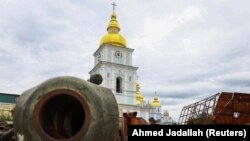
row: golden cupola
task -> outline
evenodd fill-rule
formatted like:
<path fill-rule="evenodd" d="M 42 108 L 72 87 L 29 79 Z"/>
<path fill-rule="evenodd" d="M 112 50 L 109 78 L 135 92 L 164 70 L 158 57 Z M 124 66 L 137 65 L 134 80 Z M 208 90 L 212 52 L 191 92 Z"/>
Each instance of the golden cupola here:
<path fill-rule="evenodd" d="M 154 96 L 153 101 L 151 104 L 152 107 L 160 107 L 161 105 L 159 99 L 158 101 L 158 97 Z"/>
<path fill-rule="evenodd" d="M 143 99 L 143 97 L 140 91 L 140 85 L 138 82 L 136 85 L 136 105 L 140 105 L 142 103 Z"/>
<path fill-rule="evenodd" d="M 105 44 L 108 44 L 119 47 L 125 47 L 127 46 L 125 38 L 120 34 L 119 33 L 120 30 L 119 25 L 117 19 L 117 17 L 114 10 L 113 11 L 109 24 L 107 28 L 108 33 L 101 38 L 99 45 L 101 46 Z"/>

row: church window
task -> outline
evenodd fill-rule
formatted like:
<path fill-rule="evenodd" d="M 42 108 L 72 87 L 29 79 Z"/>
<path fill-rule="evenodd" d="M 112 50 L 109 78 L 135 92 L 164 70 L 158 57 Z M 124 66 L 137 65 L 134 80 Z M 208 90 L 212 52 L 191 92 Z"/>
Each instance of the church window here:
<path fill-rule="evenodd" d="M 107 78 L 110 78 L 110 73 L 107 73 Z"/>
<path fill-rule="evenodd" d="M 131 75 L 130 77 L 129 75 L 129 81 L 133 80 L 132 79 Z"/>
<path fill-rule="evenodd" d="M 118 93 L 122 93 L 122 78 L 121 77 L 117 77 L 116 80 L 116 92 Z"/>

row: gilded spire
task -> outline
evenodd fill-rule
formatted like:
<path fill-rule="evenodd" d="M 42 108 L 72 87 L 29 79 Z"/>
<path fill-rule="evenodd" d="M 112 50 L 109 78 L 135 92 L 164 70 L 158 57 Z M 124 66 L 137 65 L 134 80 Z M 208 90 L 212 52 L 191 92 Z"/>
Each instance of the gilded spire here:
<path fill-rule="evenodd" d="M 118 6 L 114 3 L 113 4 L 112 2 L 113 10 L 110 21 L 109 20 L 109 24 L 107 28 L 108 33 L 104 36 L 102 38 L 100 41 L 100 46 L 102 46 L 104 44 L 109 44 L 115 46 L 122 47 L 126 47 L 127 45 L 126 46 L 126 41 L 124 37 L 123 36 L 119 34 L 120 28 L 118 23 L 117 18 L 115 11 L 115 6 Z"/>
<path fill-rule="evenodd" d="M 112 3 L 113 7 L 113 12 L 111 16 L 111 17 L 107 30 L 109 33 L 119 33 L 120 29 L 116 18 L 117 18 L 116 14 L 115 13 L 115 6 L 117 6 L 114 2 Z"/>

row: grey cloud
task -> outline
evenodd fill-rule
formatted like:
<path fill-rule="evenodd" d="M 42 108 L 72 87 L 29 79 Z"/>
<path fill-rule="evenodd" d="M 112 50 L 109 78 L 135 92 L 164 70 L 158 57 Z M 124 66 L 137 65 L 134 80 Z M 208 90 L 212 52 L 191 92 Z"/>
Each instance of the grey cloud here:
<path fill-rule="evenodd" d="M 246 71 L 248 72 L 243 72 L 231 73 L 219 76 L 220 77 L 215 78 L 216 83 L 221 85 L 225 85 L 229 87 L 249 87 L 250 85 L 250 80 L 249 75 L 250 77 L 250 71 Z"/>
<path fill-rule="evenodd" d="M 151 101 L 155 90 L 165 109 L 169 109 L 170 114 L 177 118 L 180 110 L 185 105 L 207 97 L 218 92 L 227 91 L 232 91 L 249 92 L 249 80 L 250 52 L 249 43 L 250 26 L 248 1 L 184 1 L 145 1 L 143 4 L 137 1 L 130 0 L 118 2 L 117 13 L 122 35 L 126 37 L 129 47 L 135 49 L 133 56 L 133 64 L 139 67 L 138 73 L 142 94 Z M 94 65 L 92 53 L 98 48 L 98 42 L 105 33 L 112 9 L 109 2 L 103 0 L 85 1 L 54 1 L 14 0 L 9 2 L 0 2 L 0 50 L 0 90 L 9 93 L 20 93 L 24 90 L 42 81 L 54 76 L 63 75 L 71 75 L 86 79 L 88 78 L 88 72 Z"/>

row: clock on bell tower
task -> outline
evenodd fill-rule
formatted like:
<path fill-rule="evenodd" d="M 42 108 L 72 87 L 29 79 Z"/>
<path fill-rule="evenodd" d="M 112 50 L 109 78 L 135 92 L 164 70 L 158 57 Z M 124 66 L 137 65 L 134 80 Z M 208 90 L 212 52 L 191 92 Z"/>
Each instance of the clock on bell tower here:
<path fill-rule="evenodd" d="M 132 57 L 133 49 L 127 47 L 126 39 L 119 33 L 120 29 L 118 23 L 116 14 L 113 8 L 113 12 L 107 29 L 107 34 L 101 38 L 99 48 L 95 51 L 94 55 L 95 59 L 95 65 L 93 69 L 89 73 L 90 75 L 97 74 L 97 73 L 101 75 L 103 79 L 102 86 L 106 87 L 111 89 L 115 96 L 118 103 L 123 104 L 131 105 L 135 105 L 135 91 L 136 93 L 135 87 L 137 78 L 137 74 L 136 72 L 138 68 L 132 65 Z"/>

